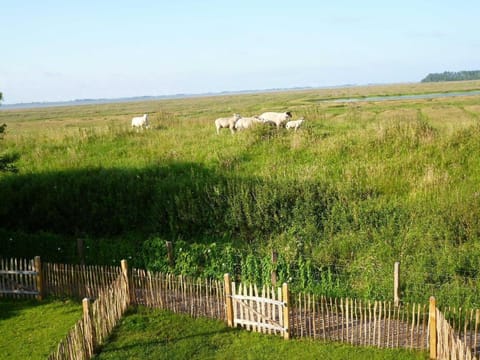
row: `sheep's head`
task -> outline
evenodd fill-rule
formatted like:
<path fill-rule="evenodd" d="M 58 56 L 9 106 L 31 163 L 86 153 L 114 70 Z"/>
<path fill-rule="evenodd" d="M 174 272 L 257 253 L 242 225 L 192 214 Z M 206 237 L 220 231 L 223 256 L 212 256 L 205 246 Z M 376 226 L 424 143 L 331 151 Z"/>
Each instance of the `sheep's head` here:
<path fill-rule="evenodd" d="M 286 116 L 287 119 L 292 118 L 292 116 L 291 112 L 285 112 Z"/>
<path fill-rule="evenodd" d="M 233 117 L 237 120 L 241 118 L 240 114 L 235 113 L 234 115 L 233 113 Z"/>

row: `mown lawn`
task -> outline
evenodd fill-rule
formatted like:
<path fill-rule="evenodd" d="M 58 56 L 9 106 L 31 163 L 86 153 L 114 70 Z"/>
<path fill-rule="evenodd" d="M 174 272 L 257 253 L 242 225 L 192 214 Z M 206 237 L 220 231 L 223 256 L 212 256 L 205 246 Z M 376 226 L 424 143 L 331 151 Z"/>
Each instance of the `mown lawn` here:
<path fill-rule="evenodd" d="M 286 341 L 279 337 L 248 332 L 244 330 L 227 328 L 223 322 L 201 318 L 196 320 L 188 316 L 175 314 L 165 311 L 153 310 L 140 307 L 136 310 L 132 310 L 122 321 L 111 336 L 109 341 L 94 359 L 215 359 L 333 359 L 366 359 L 370 360 L 379 359 L 426 359 L 428 354 L 403 350 L 381 350 L 376 348 L 358 347 L 353 347 L 341 344 L 307 340 L 294 340 Z"/>
<path fill-rule="evenodd" d="M 0 359 L 11 360 L 25 360 L 46 359 L 51 352 L 55 349 L 57 345 L 67 334 L 69 330 L 82 316 L 82 308 L 81 304 L 70 300 L 47 300 L 40 302 L 32 300 L 12 300 L 0 299 Z"/>

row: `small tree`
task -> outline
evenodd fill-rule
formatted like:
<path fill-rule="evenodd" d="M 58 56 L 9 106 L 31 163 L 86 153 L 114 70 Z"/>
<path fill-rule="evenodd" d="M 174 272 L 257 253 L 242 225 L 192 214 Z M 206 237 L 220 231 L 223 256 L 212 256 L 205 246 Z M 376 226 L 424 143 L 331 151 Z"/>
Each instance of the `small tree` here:
<path fill-rule="evenodd" d="M 0 154 L 0 170 L 1 172 L 8 171 L 12 172 L 16 172 L 19 170 L 12 164 L 18 159 L 18 155 L 14 154 Z M 2 124 L 1 126 L 0 124 L 0 140 L 3 139 L 6 127 L 6 124 Z M 0 101 L 2 101 L 3 97 L 3 95 L 0 91 Z"/>

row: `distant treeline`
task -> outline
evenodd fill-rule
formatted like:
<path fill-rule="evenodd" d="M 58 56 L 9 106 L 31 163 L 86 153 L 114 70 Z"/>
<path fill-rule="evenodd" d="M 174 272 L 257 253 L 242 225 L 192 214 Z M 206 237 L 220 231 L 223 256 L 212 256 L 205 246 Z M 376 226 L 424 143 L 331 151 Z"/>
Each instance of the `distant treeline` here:
<path fill-rule="evenodd" d="M 480 79 L 480 70 L 476 70 L 474 71 L 466 71 L 454 72 L 446 71 L 442 73 L 432 73 L 428 74 L 425 78 L 420 81 L 423 82 L 429 82 L 452 81 L 475 80 Z"/>

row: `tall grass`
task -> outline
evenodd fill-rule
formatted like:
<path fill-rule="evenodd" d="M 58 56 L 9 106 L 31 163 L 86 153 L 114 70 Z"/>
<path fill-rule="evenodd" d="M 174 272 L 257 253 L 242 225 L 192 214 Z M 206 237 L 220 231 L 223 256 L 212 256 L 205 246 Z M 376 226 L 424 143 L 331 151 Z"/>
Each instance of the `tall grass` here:
<path fill-rule="evenodd" d="M 336 291 L 378 298 L 392 297 L 391 270 L 395 261 L 402 262 L 405 296 L 417 302 L 435 293 L 443 302 L 480 304 L 476 282 L 480 256 L 479 194 L 480 168 L 476 155 L 480 149 L 480 137 L 478 97 L 374 103 L 346 104 L 319 101 L 339 94 L 322 90 L 74 107 L 0 112 L 0 123 L 7 122 L 7 134 L 1 145 L 22 156 L 18 162 L 19 174 L 1 174 L 0 239 L 4 255 L 40 254 L 48 259 L 76 261 L 75 238 L 86 238 L 88 262 L 116 262 L 121 257 L 131 257 L 137 266 L 166 267 L 163 254 L 154 255 L 167 239 L 190 251 L 181 253 L 177 271 L 204 270 L 216 276 L 229 267 L 221 258 L 234 259 L 221 252 L 212 264 L 200 256 L 205 244 L 214 243 L 232 247 L 243 254 L 239 262 L 245 270 L 243 276 L 267 280 L 269 251 L 275 248 L 288 265 L 280 269 L 287 279 L 293 276 L 301 286 L 312 286 L 317 281 Z M 217 136 L 212 122 L 216 117 L 236 112 L 246 115 L 289 108 L 297 116 L 306 116 L 305 126 L 295 133 L 261 126 L 233 135 L 226 131 Z M 150 112 L 153 130 L 140 132 L 130 130 L 128 123 L 132 115 Z M 375 93 L 393 93 L 406 87 L 374 87 L 365 89 L 346 89 L 344 95 Z M 478 82 L 468 82 L 461 86 L 478 89 Z M 419 92 L 428 88 L 412 86 L 412 91 Z"/>

